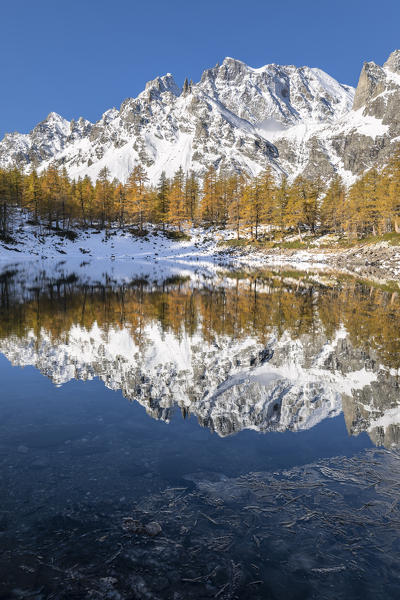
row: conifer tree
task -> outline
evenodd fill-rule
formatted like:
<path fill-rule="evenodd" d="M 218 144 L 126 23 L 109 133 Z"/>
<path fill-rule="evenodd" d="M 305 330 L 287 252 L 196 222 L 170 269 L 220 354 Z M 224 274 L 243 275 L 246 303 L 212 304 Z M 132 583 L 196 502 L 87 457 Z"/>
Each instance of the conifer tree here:
<path fill-rule="evenodd" d="M 114 199 L 112 186 L 109 180 L 110 174 L 109 168 L 105 166 L 100 170 L 95 188 L 95 199 L 96 207 L 99 213 L 100 225 L 101 228 L 106 227 L 106 235 L 107 237 L 107 232 L 112 220 L 113 204 Z"/>
<path fill-rule="evenodd" d="M 336 174 L 331 181 L 322 200 L 320 211 L 320 218 L 322 231 L 332 233 L 339 233 L 343 219 L 343 210 L 345 199 L 345 190 L 343 182 L 340 176 Z"/>
<path fill-rule="evenodd" d="M 219 176 L 216 177 L 215 194 L 215 204 L 216 208 L 215 215 L 215 223 L 224 228 L 227 224 L 229 219 L 229 209 L 231 197 L 230 187 L 231 183 L 229 174 L 221 170 Z"/>
<path fill-rule="evenodd" d="M 363 230 L 364 225 L 365 225 L 363 216 L 362 207 L 365 195 L 365 187 L 363 178 L 357 179 L 347 192 L 347 199 L 344 211 L 344 217 L 343 224 L 346 230 L 350 232 L 353 236 L 357 237 Z"/>
<path fill-rule="evenodd" d="M 35 168 L 33 168 L 29 174 L 25 178 L 23 190 L 23 206 L 29 210 L 33 211 L 33 219 L 36 224 L 38 220 L 39 213 L 43 198 L 41 181 Z"/>
<path fill-rule="evenodd" d="M 190 172 L 186 177 L 184 191 L 185 199 L 186 213 L 192 223 L 196 221 L 198 212 L 199 192 L 199 184 L 197 178 L 193 172 Z"/>
<path fill-rule="evenodd" d="M 268 167 L 254 178 L 251 185 L 250 204 L 247 208 L 247 215 L 250 220 L 251 230 L 254 226 L 255 239 L 258 239 L 258 233 L 260 225 L 266 223 L 271 226 L 274 220 L 274 208 L 275 184 L 271 169 Z"/>
<path fill-rule="evenodd" d="M 298 176 L 289 188 L 288 195 L 288 200 L 285 212 L 285 223 L 286 227 L 296 229 L 298 232 L 301 239 L 302 237 L 301 228 L 305 221 L 305 205 L 307 197 L 307 182 L 303 177 Z"/>
<path fill-rule="evenodd" d="M 287 179 L 287 175 L 282 175 L 280 179 L 279 184 L 275 190 L 273 202 L 274 206 L 272 218 L 272 222 L 278 226 L 282 235 L 287 225 L 286 221 L 287 207 L 289 195 L 289 188 Z"/>
<path fill-rule="evenodd" d="M 140 165 L 134 166 L 134 168 L 128 179 L 126 186 L 126 196 L 129 213 L 134 223 L 139 226 L 140 232 L 143 232 L 143 227 L 148 215 L 148 208 L 146 192 L 146 185 L 148 178 L 145 169 Z"/>
<path fill-rule="evenodd" d="M 59 178 L 59 192 L 60 196 L 59 199 L 61 212 L 62 228 L 69 228 L 71 218 L 73 215 L 73 206 L 71 194 L 71 183 L 65 167 L 61 171 Z"/>
<path fill-rule="evenodd" d="M 51 228 L 54 220 L 55 222 L 57 230 L 59 226 L 59 211 L 60 189 L 60 184 L 58 171 L 55 165 L 50 165 L 43 174 L 42 178 L 43 182 L 43 199 L 47 216 L 48 227 Z"/>
<path fill-rule="evenodd" d="M 364 176 L 364 200 L 361 206 L 363 220 L 368 229 L 371 229 L 374 236 L 378 233 L 379 214 L 378 201 L 378 170 L 372 167 Z"/>
<path fill-rule="evenodd" d="M 82 217 L 84 225 L 89 221 L 92 227 L 95 217 L 95 190 L 89 177 L 86 175 L 82 181 L 82 194 L 81 203 Z"/>
<path fill-rule="evenodd" d="M 396 233 L 400 233 L 400 145 L 396 150 L 393 156 L 389 161 L 388 170 L 390 180 L 388 188 L 388 204 L 389 206 L 388 215 L 393 224 L 393 227 Z"/>
<path fill-rule="evenodd" d="M 7 239 L 9 234 L 11 206 L 12 202 L 11 188 L 10 183 L 10 174 L 2 170 L 0 173 L 0 239 Z"/>
<path fill-rule="evenodd" d="M 245 199 L 244 192 L 246 180 L 243 174 L 238 176 L 232 176 L 229 183 L 231 200 L 229 208 L 229 221 L 230 223 L 236 231 L 237 239 L 239 240 L 245 216 Z"/>
<path fill-rule="evenodd" d="M 168 220 L 171 225 L 177 226 L 180 232 L 185 223 L 189 220 L 186 208 L 184 182 L 184 173 L 182 167 L 180 167 L 174 176 L 169 190 L 168 197 L 169 211 L 168 216 Z"/>
<path fill-rule="evenodd" d="M 126 208 L 126 192 L 125 187 L 122 183 L 117 180 L 113 180 L 114 200 L 114 205 L 116 208 L 117 217 L 120 228 L 122 228 L 125 226 Z"/>
<path fill-rule="evenodd" d="M 210 166 L 207 170 L 203 178 L 201 212 L 201 218 L 205 226 L 211 226 L 216 224 L 217 211 L 216 200 L 217 202 L 216 187 L 216 179 L 217 181 L 216 171 L 214 166 Z"/>
<path fill-rule="evenodd" d="M 156 214 L 156 221 L 162 225 L 163 232 L 165 231 L 165 227 L 168 220 L 169 208 L 169 188 L 170 186 L 164 170 L 160 177 L 157 188 L 156 205 L 155 216 Z"/>
<path fill-rule="evenodd" d="M 389 165 L 387 165 L 379 174 L 377 181 L 377 203 L 378 217 L 379 221 L 378 226 L 379 233 L 391 232 L 394 225 L 393 219 L 391 196 L 390 192 L 391 182 L 391 177 Z"/>

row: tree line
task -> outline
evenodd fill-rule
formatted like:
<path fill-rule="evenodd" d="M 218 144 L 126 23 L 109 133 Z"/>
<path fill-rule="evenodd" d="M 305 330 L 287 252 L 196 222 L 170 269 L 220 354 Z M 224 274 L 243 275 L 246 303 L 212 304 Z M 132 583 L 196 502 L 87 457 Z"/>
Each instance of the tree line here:
<path fill-rule="evenodd" d="M 170 180 L 163 172 L 157 186 L 150 185 L 145 169 L 140 165 L 135 166 L 126 183 L 111 179 L 109 169 L 105 166 L 94 183 L 88 176 L 71 181 L 65 168 L 59 169 L 53 164 L 40 173 L 34 168 L 27 174 L 16 167 L 9 169 L 0 169 L 0 236 L 4 239 L 13 234 L 15 208 L 25 211 L 31 222 L 50 229 L 69 231 L 77 227 L 94 227 L 109 230 L 115 227 L 134 228 L 137 233 L 145 233 L 147 223 L 183 232 L 192 225 L 226 227 L 234 229 L 238 239 L 245 233 L 257 240 L 261 235 L 275 236 L 295 231 L 301 237 L 308 233 L 347 233 L 355 237 L 400 231 L 400 149 L 398 149 L 383 169 L 371 168 L 347 188 L 338 174 L 326 186 L 321 178 L 309 179 L 302 176 L 297 176 L 291 184 L 284 174 L 277 180 L 269 166 L 255 177 L 219 172 L 211 165 L 200 179 L 192 172 L 185 174 L 181 167 Z"/>

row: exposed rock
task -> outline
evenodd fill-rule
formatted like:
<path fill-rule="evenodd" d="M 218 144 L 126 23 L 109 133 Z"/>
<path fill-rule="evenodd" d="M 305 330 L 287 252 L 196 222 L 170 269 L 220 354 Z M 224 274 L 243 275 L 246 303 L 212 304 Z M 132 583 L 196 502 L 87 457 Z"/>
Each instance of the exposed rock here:
<path fill-rule="evenodd" d="M 119 109 L 109 109 L 94 125 L 82 118 L 69 122 L 53 112 L 28 134 L 6 134 L 0 145 L 0 166 L 7 167 L 15 164 L 28 169 L 32 164 L 41 169 L 52 162 L 66 167 L 72 177 L 88 175 L 95 178 L 104 165 L 111 167 L 111 176 L 125 181 L 136 162 L 141 162 L 146 168 L 150 181 L 156 184 L 163 169 L 169 177 L 181 166 L 202 175 L 210 164 L 218 169 L 255 174 L 269 164 L 278 176 L 285 172 L 291 179 L 300 173 L 310 177 L 320 176 L 327 181 L 337 171 L 350 183 L 358 174 L 376 164 L 384 164 L 390 156 L 394 146 L 391 142 L 400 137 L 400 50 L 395 50 L 382 67 L 367 61 L 362 68 L 357 89 L 339 83 L 318 68 L 271 65 L 255 69 L 236 59 L 226 58 L 223 63 L 205 71 L 199 83 L 186 82 L 181 90 L 170 74 L 151 80 L 137 97 L 125 100 Z"/>
<path fill-rule="evenodd" d="M 391 53 L 387 61 L 385 62 L 384 67 L 385 68 L 395 73 L 399 73 L 400 75 L 400 50 L 395 50 L 395 51 Z"/>
<path fill-rule="evenodd" d="M 373 98 L 384 91 L 386 82 L 386 77 L 384 69 L 373 62 L 366 62 L 362 69 L 354 97 L 353 110 L 357 110 L 363 107 Z"/>

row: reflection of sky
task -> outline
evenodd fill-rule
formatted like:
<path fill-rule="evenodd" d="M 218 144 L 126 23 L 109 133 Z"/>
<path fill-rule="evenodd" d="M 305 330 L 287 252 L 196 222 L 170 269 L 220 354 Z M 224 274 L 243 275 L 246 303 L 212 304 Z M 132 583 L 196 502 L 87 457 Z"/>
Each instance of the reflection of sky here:
<path fill-rule="evenodd" d="M 88 382 L 73 381 L 60 388 L 54 387 L 51 381 L 34 368 L 28 367 L 23 369 L 11 366 L 5 358 L 0 357 L 0 372 L 3 393 L 0 408 L 1 438 L 8 444 L 29 446 L 31 440 L 36 440 L 36 432 L 43 431 L 43 446 L 47 445 L 45 437 L 62 430 L 59 445 L 51 446 L 56 451 L 63 448 L 66 436 L 73 439 L 97 436 L 107 438 L 111 432 L 115 439 L 131 439 L 131 444 L 136 444 L 138 436 L 156 444 L 167 444 L 169 453 L 184 460 L 191 465 L 190 470 L 203 469 L 208 462 L 213 465 L 213 469 L 234 475 L 250 469 L 259 470 L 289 467 L 314 461 L 319 458 L 339 455 L 350 455 L 372 444 L 365 433 L 355 437 L 348 435 L 342 415 L 322 422 L 311 429 L 297 433 L 292 432 L 259 434 L 253 431 L 244 431 L 232 436 L 222 438 L 199 425 L 196 417 L 182 418 L 180 410 L 176 408 L 169 423 L 152 419 L 137 402 L 130 403 L 117 391 L 110 390 L 96 379 Z"/>

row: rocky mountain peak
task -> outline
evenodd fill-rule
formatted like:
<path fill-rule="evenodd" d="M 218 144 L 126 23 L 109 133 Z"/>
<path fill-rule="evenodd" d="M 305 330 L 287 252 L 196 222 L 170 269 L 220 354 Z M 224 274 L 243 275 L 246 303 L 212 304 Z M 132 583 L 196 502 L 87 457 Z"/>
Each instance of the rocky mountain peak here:
<path fill-rule="evenodd" d="M 249 66 L 242 61 L 234 58 L 229 57 L 225 57 L 220 67 L 217 67 L 220 75 L 226 79 L 229 78 L 234 78 L 241 74 L 248 73 L 250 70 Z"/>
<path fill-rule="evenodd" d="M 32 131 L 41 131 L 47 129 L 57 130 L 58 133 L 62 134 L 67 135 L 70 128 L 70 122 L 57 113 L 55 112 L 50 112 L 47 117 L 36 126 Z"/>
<path fill-rule="evenodd" d="M 353 110 L 357 110 L 364 106 L 370 100 L 379 94 L 384 90 L 386 77 L 384 69 L 372 61 L 370 62 L 365 62 L 362 69 L 354 98 Z"/>
<path fill-rule="evenodd" d="M 392 72 L 400 74 L 400 50 L 394 50 L 390 55 L 388 59 L 384 64 L 384 67 Z"/>
<path fill-rule="evenodd" d="M 117 117 L 119 113 L 119 111 L 114 107 L 108 110 L 102 115 L 101 120 L 103 124 L 107 124 Z"/>
<path fill-rule="evenodd" d="M 157 77 L 155 79 L 151 80 L 146 83 L 145 90 L 142 94 L 146 95 L 150 98 L 166 92 L 170 92 L 176 96 L 180 95 L 181 91 L 174 79 L 171 73 L 167 73 L 166 75 Z"/>
<path fill-rule="evenodd" d="M 304 121 L 323 122 L 336 119 L 351 109 L 353 91 L 351 87 L 342 85 L 321 70 L 307 67 L 283 66 L 268 64 L 259 68 L 253 68 L 238 60 L 227 56 L 221 66 L 205 71 L 198 87 L 209 96 L 221 103 L 239 117 L 264 130 L 265 123 L 276 122 L 278 130 Z"/>
<path fill-rule="evenodd" d="M 90 133 L 91 128 L 94 127 L 92 123 L 80 116 L 78 120 L 72 119 L 70 122 L 70 135 L 76 139 L 81 137 Z"/>

